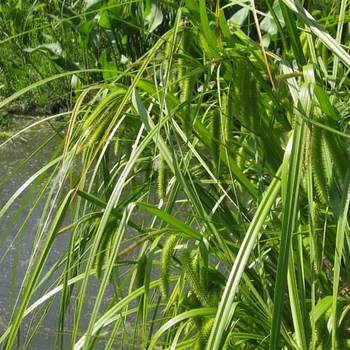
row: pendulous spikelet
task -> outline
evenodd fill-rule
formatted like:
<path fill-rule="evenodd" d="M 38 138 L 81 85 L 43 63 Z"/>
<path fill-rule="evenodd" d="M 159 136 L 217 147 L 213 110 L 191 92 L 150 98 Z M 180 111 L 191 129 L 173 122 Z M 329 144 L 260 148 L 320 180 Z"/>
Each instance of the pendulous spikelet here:
<path fill-rule="evenodd" d="M 169 296 L 169 283 L 170 271 L 172 264 L 172 260 L 174 253 L 174 249 L 179 240 L 178 236 L 174 234 L 173 234 L 168 237 L 168 238 L 164 245 L 162 252 L 161 265 L 161 289 L 162 295 L 165 300 L 167 300 Z"/>
<path fill-rule="evenodd" d="M 205 349 L 206 346 L 214 323 L 215 318 L 211 318 L 213 319 L 210 319 L 204 323 L 198 333 L 196 342 L 194 348 L 196 350 L 200 350 Z"/>
<path fill-rule="evenodd" d="M 182 257 L 182 263 L 183 269 L 188 279 L 191 290 L 196 296 L 203 306 L 204 305 L 209 305 L 209 300 L 208 295 L 206 291 L 203 287 L 200 282 L 200 275 L 197 275 L 193 269 L 192 264 L 192 257 L 190 252 L 188 249 L 184 249 Z"/>
<path fill-rule="evenodd" d="M 178 73 L 178 77 L 180 92 L 180 102 L 185 104 L 183 110 L 184 128 L 185 132 L 189 135 L 192 128 L 192 120 L 190 106 L 190 102 L 192 91 L 193 82 L 193 78 L 189 74 L 189 70 L 186 66 L 186 60 L 182 56 L 179 60 Z M 189 49 L 191 44 L 191 33 L 188 29 L 184 29 L 182 35 L 179 53 L 183 56 L 185 56 L 189 53 Z"/>
<path fill-rule="evenodd" d="M 161 153 L 159 156 L 158 179 L 158 189 L 159 197 L 162 199 L 164 199 L 166 194 L 167 176 L 166 175 L 165 162 L 164 158 Z"/>

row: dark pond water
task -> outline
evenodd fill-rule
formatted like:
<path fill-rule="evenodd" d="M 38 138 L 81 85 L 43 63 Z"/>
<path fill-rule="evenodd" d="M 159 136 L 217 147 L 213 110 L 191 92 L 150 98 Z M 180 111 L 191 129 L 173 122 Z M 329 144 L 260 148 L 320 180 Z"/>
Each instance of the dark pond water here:
<path fill-rule="evenodd" d="M 0 333 L 2 335 L 9 321 L 10 314 L 20 290 L 23 279 L 28 266 L 30 256 L 33 246 L 33 241 L 41 218 L 44 205 L 44 200 L 39 202 L 27 221 L 25 230 L 21 231 L 21 227 L 33 206 L 31 198 L 21 209 L 21 203 L 30 189 L 30 187 L 11 207 L 0 221 Z M 50 125 L 46 123 L 36 127 L 11 141 L 0 149 L 0 182 L 7 180 L 5 184 L 0 187 L 0 206 L 1 208 L 23 183 L 47 162 L 61 137 L 56 137 L 51 143 L 44 148 L 20 169 L 17 167 L 34 151 L 54 133 Z M 59 293 L 51 306 L 44 320 L 40 325 L 35 335 L 33 330 L 39 318 L 43 315 L 42 311 L 33 318 L 31 316 L 27 317 L 21 329 L 21 339 L 18 348 L 35 350 L 48 349 L 54 349 L 57 330 L 57 320 L 59 312 Z M 66 234 L 56 239 L 47 263 L 46 270 L 52 266 L 67 248 L 68 239 Z M 96 284 L 92 283 L 89 292 L 89 299 L 92 307 L 96 290 Z M 68 344 L 71 320 L 68 314 L 65 330 L 65 339 Z M 14 123 L 15 129 L 21 129 L 33 120 L 23 120 Z M 82 324 L 82 330 L 86 327 L 89 316 L 89 304 L 87 306 Z M 32 334 L 34 334 L 30 342 L 26 344 Z M 0 143 L 6 138 L 3 134 Z M 35 295 L 32 301 L 36 299 Z"/>
<path fill-rule="evenodd" d="M 30 201 L 25 205 L 24 209 L 19 212 L 24 193 L 10 208 L 0 222 L 1 235 L 0 254 L 0 274 L 1 278 L 0 297 L 0 328 L 2 333 L 9 320 L 11 310 L 16 300 L 28 264 L 34 238 L 40 219 L 43 203 L 39 203 L 27 222 L 25 231 L 21 232 L 21 227 L 31 209 Z M 1 208 L 18 188 L 46 162 L 50 155 L 54 146 L 53 144 L 45 148 L 36 156 L 18 170 L 18 166 L 49 136 L 50 132 L 47 126 L 41 126 L 23 134 L 1 148 L 0 157 L 1 166 L 0 171 L 0 178 L 5 182 L 0 189 Z M 28 348 L 33 349 L 50 349 L 50 335 L 48 331 L 54 324 L 49 317 L 39 332 L 40 336 L 34 338 Z M 55 246 L 51 259 L 59 255 L 60 250 L 65 248 L 66 244 L 63 240 L 59 240 Z M 19 129 L 31 121 L 24 120 L 15 122 L 14 129 Z M 26 338 L 26 330 L 30 328 L 25 324 L 21 330 L 22 338 Z M 57 311 L 53 305 L 53 312 Z M 1 141 L 5 140 L 4 134 Z"/>
<path fill-rule="evenodd" d="M 6 213 L 4 218 L 0 218 L 0 336 L 4 332 L 9 322 L 11 313 L 19 293 L 24 276 L 27 270 L 35 236 L 41 219 L 44 206 L 44 200 L 39 201 L 26 223 L 27 216 L 34 206 L 31 198 L 22 208 L 23 199 L 30 192 L 30 187 L 10 208 Z M 63 138 L 56 136 L 51 143 L 43 148 L 19 169 L 18 166 L 55 133 L 48 123 L 43 123 L 26 132 L 0 148 L 0 204 L 0 209 L 26 180 L 47 163 L 56 147 Z M 22 324 L 18 349 L 40 350 L 56 349 L 57 325 L 59 312 L 60 292 L 53 300 L 46 316 L 41 309 L 36 312 L 34 317 L 28 316 Z M 97 281 L 92 278 L 89 285 L 87 302 L 84 306 L 84 314 L 79 327 L 82 332 L 86 330 L 91 310 L 93 306 L 97 292 Z M 63 254 L 67 248 L 70 233 L 60 236 L 56 239 L 45 269 L 48 270 Z M 64 332 L 65 348 L 69 348 L 72 319 L 72 315 L 67 314 Z M 14 125 L 14 129 L 21 130 L 34 120 L 19 119 Z M 115 347 L 122 350 L 139 348 L 131 341 L 128 346 L 123 338 L 123 345 L 118 345 L 118 338 Z M 126 321 L 122 331 L 129 329 L 132 340 L 134 329 L 132 325 L 134 317 Z M 136 222 L 141 225 L 145 221 L 151 221 L 149 215 L 137 215 Z M 111 286 L 106 294 L 105 303 L 107 303 L 114 292 Z M 103 349 L 105 344 L 103 338 L 93 349 Z M 134 230 L 130 230 L 126 233 L 129 243 L 133 238 Z M 33 332 L 40 316 L 45 316 L 37 330 Z M 46 286 L 55 283 L 54 275 Z M 6 138 L 0 133 L 0 145 Z M 138 252 L 134 252 L 130 259 L 136 258 Z M 34 302 L 40 294 L 33 297 L 30 304 Z M 120 274 L 125 273 L 125 268 L 121 267 Z M 25 230 L 21 230 L 21 225 L 25 223 Z M 153 273 L 158 275 L 157 267 Z M 103 336 L 108 337 L 108 332 L 105 332 Z"/>

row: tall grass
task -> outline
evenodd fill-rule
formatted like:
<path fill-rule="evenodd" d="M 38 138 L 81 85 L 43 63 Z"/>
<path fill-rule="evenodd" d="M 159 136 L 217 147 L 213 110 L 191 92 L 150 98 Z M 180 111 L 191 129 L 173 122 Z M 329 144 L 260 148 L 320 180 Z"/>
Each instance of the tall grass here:
<path fill-rule="evenodd" d="M 157 29 L 158 38 L 122 69 L 113 68 L 113 79 L 87 86 L 77 98 L 68 120 L 64 139 L 51 159 L 10 198 L 0 212 L 0 219 L 30 186 L 48 188 L 41 195 L 46 202 L 26 274 L 5 332 L 0 339 L 3 349 L 13 349 L 20 338 L 21 325 L 39 310 L 48 310 L 54 297 L 60 300 L 56 346 L 64 349 L 63 331 L 70 325 L 69 347 L 76 349 L 92 349 L 103 343 L 104 348 L 165 349 L 350 349 L 349 267 L 350 249 L 348 214 L 350 195 L 350 179 L 347 124 L 350 57 L 347 51 L 349 40 L 347 0 L 331 7 L 307 8 L 292 0 L 257 2 L 187 1 L 179 3 L 146 2 L 148 26 L 143 33 Z M 50 80 L 84 72 L 76 70 L 47 78 L 17 92 L 0 103 L 1 107 Z M 52 268 L 48 258 L 57 238 L 65 235 L 68 248 Z M 98 283 L 92 308 L 88 289 Z M 89 320 L 87 328 L 80 323 L 87 311 Z M 43 319 L 33 317 L 33 332 Z M 165 26 L 161 13 L 170 12 Z M 104 66 L 104 78 L 110 66 Z"/>

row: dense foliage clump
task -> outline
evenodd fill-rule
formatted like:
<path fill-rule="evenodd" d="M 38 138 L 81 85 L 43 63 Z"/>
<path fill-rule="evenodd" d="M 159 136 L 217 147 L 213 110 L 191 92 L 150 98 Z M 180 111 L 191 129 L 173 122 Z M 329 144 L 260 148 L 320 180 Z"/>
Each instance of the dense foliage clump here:
<path fill-rule="evenodd" d="M 298 2 L 293 0 L 269 1 L 123 1 L 57 1 L 29 3 L 12 0 L 0 7 L 2 18 L 0 44 L 3 49 L 0 64 L 3 78 L 1 109 L 34 95 L 35 104 L 48 104 L 54 93 L 68 103 L 63 126 L 64 136 L 49 162 L 12 196 L 0 212 L 1 219 L 27 188 L 46 188 L 38 196 L 46 201 L 24 283 L 0 341 L 4 349 L 12 349 L 16 342 L 29 345 L 32 338 L 21 335 L 20 328 L 31 315 L 33 335 L 44 318 L 37 310 L 49 310 L 54 296 L 60 298 L 56 347 L 62 349 L 67 342 L 76 349 L 106 348 L 139 349 L 350 349 L 349 278 L 350 242 L 348 216 L 350 199 L 349 136 L 348 132 L 350 56 L 347 51 L 350 40 L 348 2 Z M 48 257 L 56 242 L 63 234 L 69 243 L 53 266 Z M 81 320 L 87 313 L 88 325 L 83 328 Z"/>

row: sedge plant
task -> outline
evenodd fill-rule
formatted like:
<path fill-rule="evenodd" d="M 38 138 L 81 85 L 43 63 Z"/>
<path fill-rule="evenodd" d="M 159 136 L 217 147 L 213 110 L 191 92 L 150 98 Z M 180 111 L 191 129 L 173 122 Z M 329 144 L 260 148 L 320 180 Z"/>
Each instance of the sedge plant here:
<path fill-rule="evenodd" d="M 350 59 L 348 2 L 301 5 L 297 0 L 265 1 L 186 1 L 180 2 L 147 2 L 136 11 L 146 11 L 147 24 L 138 38 L 143 47 L 125 67 L 107 65 L 62 72 L 35 83 L 0 102 L 0 109 L 35 88 L 71 75 L 98 73 L 104 75 L 101 81 L 87 84 L 78 95 L 64 127 L 64 135 L 51 159 L 8 199 L 0 212 L 0 220 L 31 186 L 46 190 L 32 193 L 45 202 L 42 219 L 38 226 L 26 274 L 0 343 L 7 350 L 24 343 L 30 349 L 30 337 L 21 335 L 21 327 L 30 319 L 33 333 L 46 319 L 39 314 L 49 309 L 54 298 L 59 302 L 58 326 L 55 347 L 63 349 L 67 341 L 72 349 L 114 348 L 127 349 L 350 349 L 349 258 L 350 247 L 348 218 L 350 187 L 348 116 Z M 64 236 L 68 246 L 53 266 L 48 258 L 56 240 Z M 110 29 L 122 14 L 116 10 L 104 29 Z M 92 306 L 89 291 L 92 284 L 96 286 Z M 83 328 L 82 318 L 88 316 L 88 324 Z"/>

